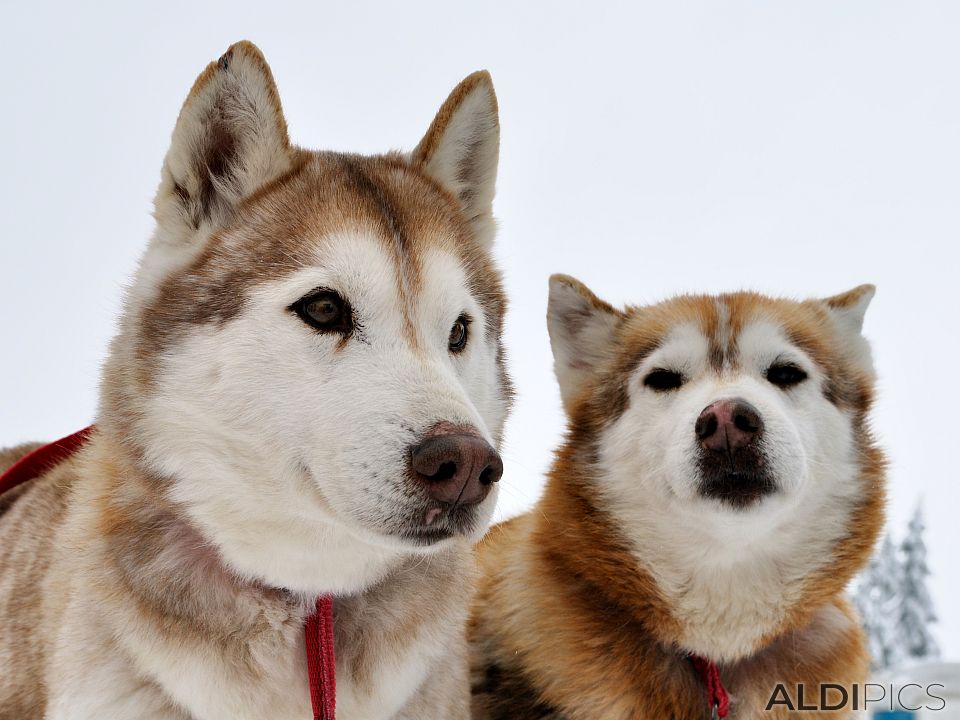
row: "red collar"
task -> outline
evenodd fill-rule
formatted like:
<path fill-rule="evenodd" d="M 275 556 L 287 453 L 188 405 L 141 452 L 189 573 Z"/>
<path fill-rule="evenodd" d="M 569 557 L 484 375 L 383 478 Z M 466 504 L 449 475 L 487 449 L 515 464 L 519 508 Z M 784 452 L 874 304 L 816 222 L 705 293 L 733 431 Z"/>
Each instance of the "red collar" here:
<path fill-rule="evenodd" d="M 721 681 L 718 666 L 712 661 L 698 655 L 691 655 L 690 660 L 706 685 L 708 703 L 714 718 L 726 718 L 729 711 L 729 696 Z"/>
<path fill-rule="evenodd" d="M 316 609 L 307 619 L 304 625 L 310 694 L 314 720 L 335 720 L 335 670 L 333 624 L 333 602 L 331 596 L 322 596 L 317 600 Z M 93 433 L 94 426 L 90 426 L 76 433 L 38 448 L 24 456 L 0 476 L 0 494 L 51 469 L 80 449 Z"/>

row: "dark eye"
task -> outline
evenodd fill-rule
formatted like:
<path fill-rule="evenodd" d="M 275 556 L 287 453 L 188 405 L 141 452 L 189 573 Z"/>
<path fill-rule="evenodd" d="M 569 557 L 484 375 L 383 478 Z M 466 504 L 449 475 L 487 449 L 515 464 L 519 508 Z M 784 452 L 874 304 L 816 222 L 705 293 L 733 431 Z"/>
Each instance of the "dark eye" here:
<path fill-rule="evenodd" d="M 807 373 L 799 367 L 789 364 L 773 364 L 767 371 L 766 376 L 768 381 L 777 386 L 783 388 L 788 388 L 796 385 L 807 379 Z"/>
<path fill-rule="evenodd" d="M 650 372 L 644 379 L 644 385 L 657 391 L 668 391 L 678 389 L 683 383 L 683 376 L 677 372 L 661 369 L 657 369 Z"/>
<path fill-rule="evenodd" d="M 467 343 L 469 333 L 468 330 L 470 320 L 467 316 L 462 314 L 455 322 L 451 328 L 448 340 L 448 347 L 451 352 L 458 353 L 464 349 Z"/>
<path fill-rule="evenodd" d="M 320 290 L 306 296 L 295 303 L 290 307 L 304 322 L 321 331 L 347 334 L 351 332 L 353 328 L 352 314 L 349 304 L 336 292 L 329 290 Z"/>

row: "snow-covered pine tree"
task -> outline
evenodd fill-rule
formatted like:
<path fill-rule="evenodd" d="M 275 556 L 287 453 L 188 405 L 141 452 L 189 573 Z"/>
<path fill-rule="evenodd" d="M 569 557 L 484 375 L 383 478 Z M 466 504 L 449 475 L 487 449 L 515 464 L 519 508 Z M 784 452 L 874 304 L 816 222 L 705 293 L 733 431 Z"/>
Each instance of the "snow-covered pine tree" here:
<path fill-rule="evenodd" d="M 906 656 L 911 659 L 939 659 L 939 646 L 930 631 L 929 625 L 937 620 L 931 597 L 925 583 L 930 573 L 926 559 L 926 548 L 923 536 L 925 528 L 922 511 L 922 507 L 918 505 L 900 547 L 902 563 L 901 600 L 899 611 L 899 625 Z"/>
<path fill-rule="evenodd" d="M 896 547 L 888 534 L 860 578 L 854 600 L 866 632 L 874 671 L 898 666 L 905 657 L 904 644 L 899 624 L 900 614 L 900 589 L 902 581 L 902 570 Z"/>

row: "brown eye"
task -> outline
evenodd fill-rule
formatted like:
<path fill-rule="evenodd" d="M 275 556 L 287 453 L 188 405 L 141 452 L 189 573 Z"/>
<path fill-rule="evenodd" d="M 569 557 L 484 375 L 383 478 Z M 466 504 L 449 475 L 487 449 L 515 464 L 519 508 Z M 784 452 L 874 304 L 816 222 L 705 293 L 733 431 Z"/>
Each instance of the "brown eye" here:
<path fill-rule="evenodd" d="M 768 381 L 777 386 L 783 388 L 788 388 L 796 385 L 807 379 L 807 373 L 797 366 L 789 364 L 773 364 L 767 371 L 766 377 Z"/>
<path fill-rule="evenodd" d="M 644 385 L 654 390 L 663 392 L 678 389 L 683 383 L 683 376 L 677 372 L 661 369 L 657 369 L 650 372 L 644 379 Z"/>
<path fill-rule="evenodd" d="M 451 352 L 455 353 L 459 353 L 465 348 L 468 338 L 468 329 L 470 321 L 466 315 L 460 315 L 451 328 L 448 340 L 448 347 Z"/>
<path fill-rule="evenodd" d="M 305 322 L 318 330 L 326 332 L 337 332 L 343 334 L 349 333 L 353 328 L 352 316 L 350 306 L 338 293 L 328 290 L 320 290 L 302 298 L 290 308 Z"/>

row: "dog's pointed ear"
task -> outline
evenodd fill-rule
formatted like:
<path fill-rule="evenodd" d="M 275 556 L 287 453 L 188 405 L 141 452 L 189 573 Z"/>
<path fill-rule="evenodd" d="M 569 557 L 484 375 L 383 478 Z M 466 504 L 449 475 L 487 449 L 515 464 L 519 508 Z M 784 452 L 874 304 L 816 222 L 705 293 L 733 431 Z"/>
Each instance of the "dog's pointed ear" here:
<path fill-rule="evenodd" d="M 289 168 L 292 155 L 278 92 L 268 65 L 257 46 L 245 41 L 233 44 L 218 61 L 211 63 L 196 80 L 181 110 L 163 166 L 161 183 L 156 200 L 157 221 L 177 237 L 192 233 L 203 226 L 214 226 L 228 222 L 242 199 Z"/>
<path fill-rule="evenodd" d="M 492 243 L 495 227 L 492 210 L 498 164 L 500 132 L 497 101 L 490 75 L 487 71 L 478 71 L 465 78 L 453 91 L 440 109 L 426 134 L 411 155 L 412 163 L 434 178 L 457 198 L 477 238 L 484 244 Z"/>
<path fill-rule="evenodd" d="M 843 293 L 826 298 L 822 301 L 826 306 L 831 316 L 839 329 L 850 334 L 861 334 L 866 311 L 876 291 L 876 287 L 871 284 L 863 284 Z"/>
<path fill-rule="evenodd" d="M 582 283 L 568 275 L 556 274 L 550 277 L 547 322 L 554 359 L 554 366 L 565 410 L 570 413 L 585 386 L 598 367 L 609 355 L 616 330 L 623 318 L 623 313 L 599 298 Z"/>
<path fill-rule="evenodd" d="M 846 292 L 819 301 L 826 308 L 835 328 L 844 339 L 844 353 L 853 364 L 869 375 L 874 373 L 873 359 L 869 343 L 862 333 L 865 313 L 876 291 L 875 285 L 864 284 Z"/>

